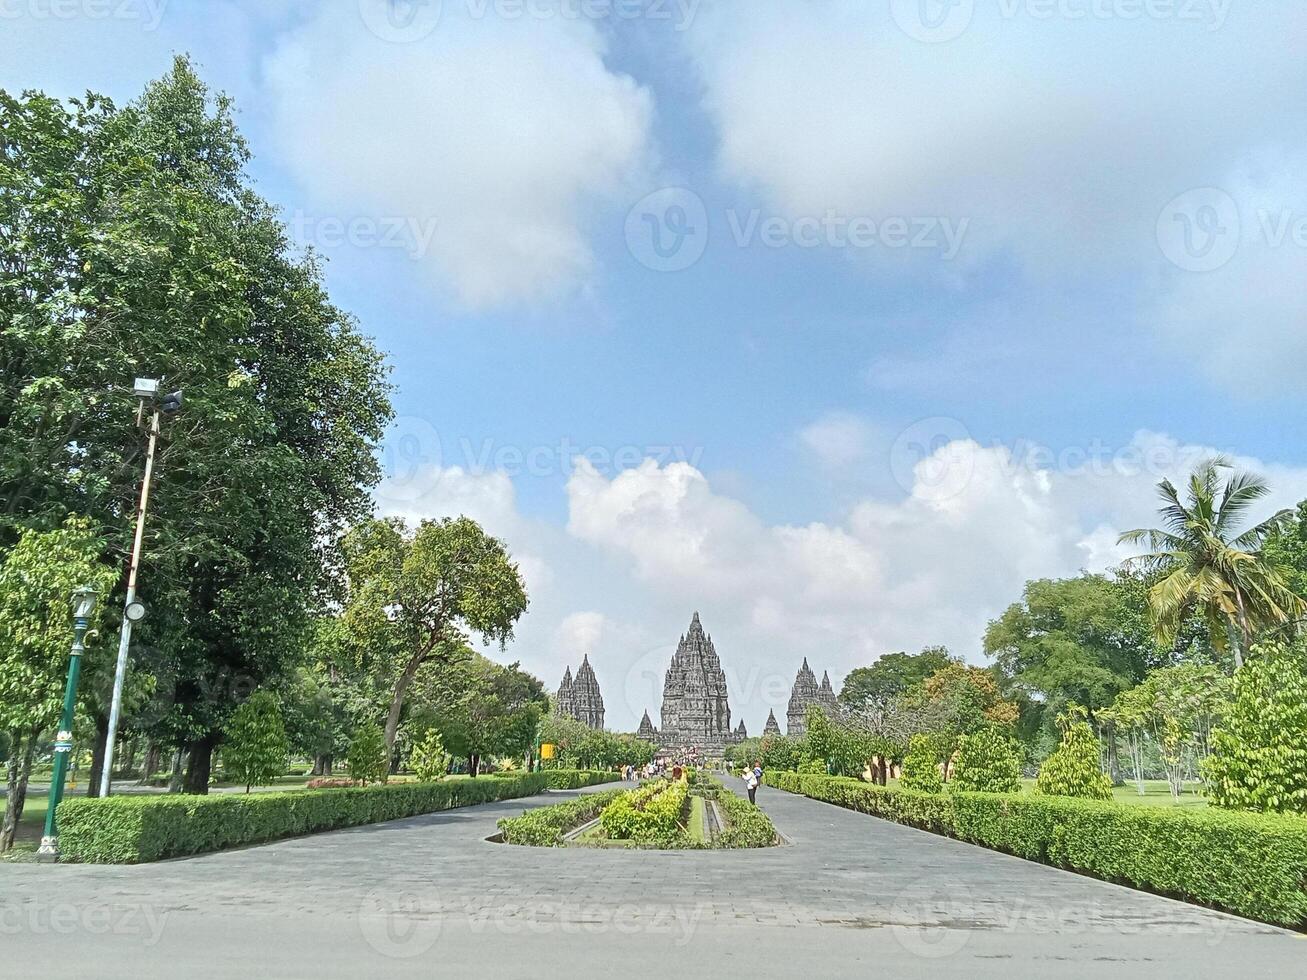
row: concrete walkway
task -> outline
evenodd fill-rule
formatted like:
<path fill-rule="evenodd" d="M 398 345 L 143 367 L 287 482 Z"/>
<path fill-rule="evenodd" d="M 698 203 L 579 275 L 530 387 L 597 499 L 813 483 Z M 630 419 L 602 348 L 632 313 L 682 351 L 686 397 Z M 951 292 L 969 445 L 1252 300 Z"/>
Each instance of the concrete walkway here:
<path fill-rule="evenodd" d="M 577 795 L 559 792 L 218 854 L 137 867 L 0 865 L 0 947 L 16 976 L 87 977 L 348 977 L 668 977 L 688 970 L 697 975 L 823 978 L 870 971 L 889 977 L 1035 977 L 1300 976 L 1307 943 L 1294 934 L 1044 867 L 764 787 L 758 798 L 791 844 L 760 851 L 670 852 L 520 848 L 486 842 L 498 817 Z"/>

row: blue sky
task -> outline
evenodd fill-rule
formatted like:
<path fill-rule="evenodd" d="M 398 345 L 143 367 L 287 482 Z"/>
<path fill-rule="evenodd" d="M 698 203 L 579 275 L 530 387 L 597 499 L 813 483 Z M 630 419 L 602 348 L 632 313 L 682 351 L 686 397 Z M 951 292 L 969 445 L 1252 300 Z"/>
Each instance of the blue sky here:
<path fill-rule="evenodd" d="M 69 95 L 93 88 L 126 101 L 185 51 L 212 85 L 236 97 L 261 193 L 284 208 L 293 234 L 325 255 L 330 292 L 391 355 L 400 394 L 378 509 L 415 517 L 468 511 L 507 539 L 522 561 L 534 602 L 511 653 L 550 682 L 590 652 L 616 727 L 633 728 L 644 706 L 656 710 L 660 667 L 697 606 L 726 663 L 736 712 L 755 730 L 784 697 L 802 655 L 838 677 L 882 652 L 941 642 L 980 663 L 979 634 L 1030 577 L 1105 568 L 1119 558 L 1114 531 L 1151 520 L 1151 485 L 1213 450 L 1232 452 L 1276 481 L 1278 504 L 1307 496 L 1301 375 L 1307 366 L 1307 210 L 1301 5 L 1269 0 L 996 0 L 857 3 L 453 0 L 387 9 L 388 0 L 333 0 L 329 3 L 154 0 L 13 0 L 0 6 L 0 86 Z"/>

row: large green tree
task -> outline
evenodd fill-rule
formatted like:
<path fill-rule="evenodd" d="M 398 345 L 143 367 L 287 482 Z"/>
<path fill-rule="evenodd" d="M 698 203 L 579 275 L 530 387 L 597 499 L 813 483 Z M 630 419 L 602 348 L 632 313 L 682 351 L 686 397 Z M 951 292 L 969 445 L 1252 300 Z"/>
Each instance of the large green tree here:
<path fill-rule="evenodd" d="M 65 103 L 36 93 L 0 96 L 0 415 L 0 543 L 24 526 L 54 527 L 69 513 L 83 513 L 107 530 L 111 566 L 121 569 L 128 549 L 144 439 L 134 417 L 133 376 L 155 376 L 185 391 L 186 406 L 163 434 L 140 589 L 152 613 L 138 631 L 133 667 L 159 676 L 158 695 L 140 723 L 159 739 L 187 745 L 189 789 L 205 792 L 214 747 L 231 712 L 253 689 L 291 669 L 312 611 L 332 595 L 338 538 L 370 508 L 368 489 L 380 476 L 374 450 L 391 413 L 381 354 L 326 297 L 317 260 L 296 254 L 274 208 L 255 194 L 245 168 L 249 157 L 228 100 L 209 91 L 185 60 L 123 108 L 97 96 Z"/>
<path fill-rule="evenodd" d="M 986 631 L 983 649 L 1021 692 L 1037 699 L 1047 717 L 1055 717 L 1071 700 L 1085 706 L 1091 715 L 1111 704 L 1116 695 L 1138 683 L 1144 676 L 1155 646 L 1143 608 L 1131 601 L 1131 593 L 1106 576 L 1085 574 L 1075 578 L 1031 581 L 1026 585 L 1022 601 L 1009 607 Z"/>
<path fill-rule="evenodd" d="M 499 665 L 480 655 L 474 654 L 444 670 L 428 672 L 414 691 L 414 700 L 432 720 L 446 749 L 467 761 L 469 775 L 477 775 L 483 757 L 504 756 L 522 758 L 532 749 L 540 721 L 549 704 L 543 682 L 520 669 L 517 664 Z"/>
<path fill-rule="evenodd" d="M 1157 640 L 1170 646 L 1190 609 L 1198 609 L 1207 621 L 1214 644 L 1220 649 L 1233 649 L 1236 667 L 1242 666 L 1244 654 L 1261 631 L 1282 627 L 1307 616 L 1307 602 L 1292 590 L 1282 569 L 1262 552 L 1266 541 L 1292 518 L 1292 511 L 1281 511 L 1251 527 L 1245 527 L 1249 508 L 1269 493 L 1268 483 L 1254 474 L 1233 471 L 1229 460 L 1218 456 L 1199 465 L 1188 480 L 1184 501 L 1168 479 L 1158 483 L 1163 527 L 1131 530 L 1121 535 L 1121 543 L 1145 546 L 1150 552 L 1131 559 L 1126 565 L 1160 577 L 1148 594 Z"/>
<path fill-rule="evenodd" d="M 845 678 L 839 696 L 840 703 L 854 711 L 883 708 L 901 695 L 953 661 L 945 646 L 926 647 L 918 654 L 899 652 L 884 654 L 869 666 L 854 668 Z"/>
<path fill-rule="evenodd" d="M 469 517 L 424 521 L 411 533 L 400 519 L 372 519 L 361 524 L 348 535 L 345 548 L 350 591 L 342 622 L 353 637 L 362 665 L 390 692 L 384 738 L 393 753 L 407 693 L 424 668 L 450 668 L 468 660 L 467 642 L 469 632 L 502 645 L 512 638 L 514 625 L 527 608 L 527 597 L 522 579 L 503 542 L 491 536 Z"/>

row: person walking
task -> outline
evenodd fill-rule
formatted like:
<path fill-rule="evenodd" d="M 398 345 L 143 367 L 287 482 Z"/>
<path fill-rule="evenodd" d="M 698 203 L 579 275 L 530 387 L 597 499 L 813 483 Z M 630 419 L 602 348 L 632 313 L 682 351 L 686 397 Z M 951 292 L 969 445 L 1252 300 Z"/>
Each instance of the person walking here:
<path fill-rule="evenodd" d="M 746 770 L 744 776 L 745 783 L 750 804 L 756 804 L 756 793 L 761 777 L 761 769 L 760 762 L 755 761 L 752 768 Z"/>

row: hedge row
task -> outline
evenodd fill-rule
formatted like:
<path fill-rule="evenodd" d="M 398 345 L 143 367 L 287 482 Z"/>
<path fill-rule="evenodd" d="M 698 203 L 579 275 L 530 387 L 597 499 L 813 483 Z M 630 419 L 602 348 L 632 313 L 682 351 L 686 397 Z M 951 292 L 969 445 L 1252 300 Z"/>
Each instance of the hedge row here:
<path fill-rule="evenodd" d="M 548 780 L 549 789 L 577 789 L 590 786 L 620 781 L 622 777 L 619 773 L 607 771 L 553 769 L 543 771 Z"/>
<path fill-rule="evenodd" d="M 615 789 L 584 795 L 563 803 L 530 810 L 518 817 L 502 818 L 497 822 L 505 843 L 531 846 L 548 847 L 562 846 L 565 833 L 597 817 L 607 804 L 626 791 Z"/>
<path fill-rule="evenodd" d="M 495 779 L 480 778 L 334 789 L 249 794 L 227 793 L 204 796 L 126 796 L 64 799 L 58 810 L 62 860 L 95 863 L 138 863 L 217 850 L 358 825 L 369 824 L 475 804 L 535 795 L 547 789 L 547 778 L 542 772 Z"/>
<path fill-rule="evenodd" d="M 1038 795 L 955 792 L 932 794 L 886 788 L 847 778 L 770 771 L 763 778 L 768 785 L 1029 859 L 1295 929 L 1307 927 L 1307 820 L 1297 817 L 1205 810 L 1180 810 Z"/>
<path fill-rule="evenodd" d="M 769 847 L 777 844 L 777 833 L 769 817 L 756 805 L 730 791 L 720 791 L 713 797 L 724 812 L 728 826 L 722 828 L 717 840 L 717 846 L 729 848 L 746 848 Z"/>

